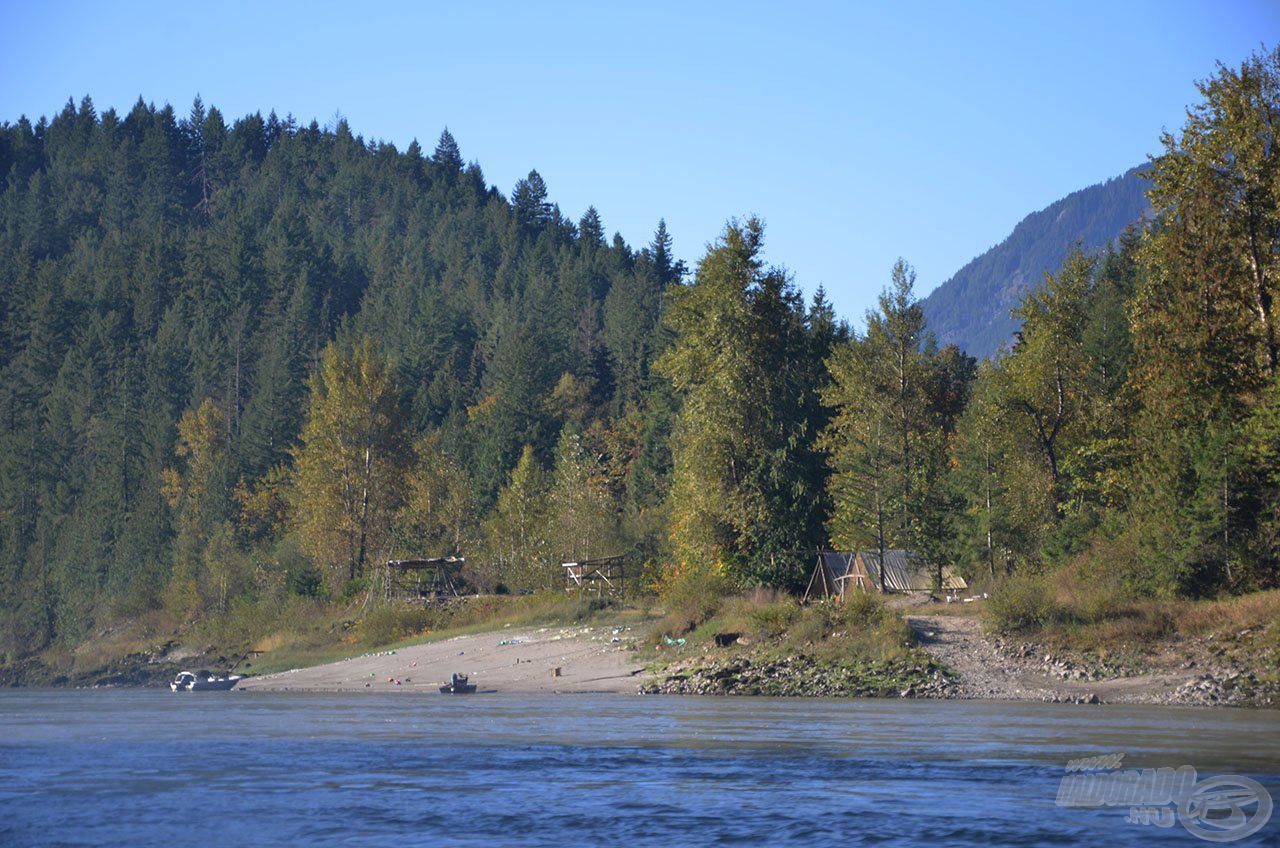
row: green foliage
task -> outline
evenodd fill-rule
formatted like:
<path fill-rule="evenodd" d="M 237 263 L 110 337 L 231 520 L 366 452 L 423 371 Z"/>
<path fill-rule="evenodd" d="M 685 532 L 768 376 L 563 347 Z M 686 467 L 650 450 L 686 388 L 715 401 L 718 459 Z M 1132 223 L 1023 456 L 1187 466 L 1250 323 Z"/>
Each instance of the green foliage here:
<path fill-rule="evenodd" d="M 799 606 L 793 598 L 783 598 L 759 604 L 752 609 L 749 614 L 754 637 L 764 639 L 774 639 L 782 637 L 799 617 L 800 611 Z"/>
<path fill-rule="evenodd" d="M 464 556 L 478 538 L 472 484 L 465 467 L 445 449 L 443 435 L 437 430 L 419 439 L 414 448 L 415 461 L 407 476 L 407 495 L 397 522 L 398 533 L 402 538 L 402 545 L 418 556 Z"/>
<path fill-rule="evenodd" d="M 558 560 L 629 550 L 658 586 L 677 632 L 707 621 L 731 586 L 799 587 L 809 564 L 791 553 L 833 541 L 843 547 L 907 547 L 993 580 L 1013 569 L 1089 562 L 1090 581 L 1112 573 L 1126 592 L 1160 596 L 1245 591 L 1280 583 L 1280 399 L 1274 307 L 1280 262 L 1279 51 L 1218 70 L 1150 170 L 1155 222 L 1104 250 L 1141 207 L 1132 174 L 1033 216 L 982 263 L 1012 299 L 1043 269 L 1056 270 L 1021 301 L 1022 334 L 1004 356 L 980 370 L 957 349 L 934 346 L 924 316 L 950 340 L 948 322 L 1013 305 L 999 296 L 956 305 L 946 286 L 924 306 L 914 301 L 911 270 L 902 262 L 863 335 L 852 339 L 820 289 L 807 306 L 787 273 L 764 265 L 761 222 L 730 223 L 688 281 L 664 222 L 641 250 L 610 239 L 595 208 L 571 224 L 535 170 L 504 200 L 445 130 L 432 156 L 357 137 L 343 120 L 329 130 L 256 114 L 233 121 L 197 100 L 186 119 L 141 101 L 125 114 L 71 101 L 49 121 L 0 124 L 0 407 L 0 652 L 9 657 L 76 642 L 112 620 L 144 618 L 226 634 L 241 626 L 255 634 L 368 593 L 370 566 L 389 556 L 464 554 L 469 578 L 483 589 L 559 586 Z M 898 637 L 882 617 L 877 644 L 889 649 Z"/>
<path fill-rule="evenodd" d="M 687 566 L 674 576 L 668 571 L 664 576 L 665 580 L 659 588 L 659 597 L 665 614 L 657 629 L 676 637 L 692 631 L 715 615 L 723 602 L 737 587 L 719 568 Z"/>
<path fill-rule="evenodd" d="M 820 372 L 813 357 L 815 333 L 834 333 L 830 326 L 815 331 L 791 282 L 783 272 L 762 265 L 763 224 L 753 217 L 744 223 L 731 222 L 699 264 L 694 284 L 673 288 L 664 320 L 675 338 L 657 364 L 681 399 L 681 413 L 673 438 L 673 479 L 670 497 L 676 555 L 687 562 L 728 564 L 734 578 L 750 583 L 792 587 L 803 581 L 803 572 L 776 573 L 769 555 L 814 546 L 820 535 L 823 471 L 813 440 Z"/>
<path fill-rule="evenodd" d="M 901 258 L 893 267 L 891 284 L 880 297 L 879 311 L 868 313 L 866 334 L 835 348 L 828 362 L 832 380 L 821 394 L 832 415 L 819 443 L 828 453 L 832 474 L 828 485 L 833 508 L 828 524 L 833 543 L 845 550 L 911 548 L 936 564 L 950 558 L 948 543 L 956 509 L 947 478 L 949 462 L 948 449 L 955 423 L 966 402 L 974 370 L 973 361 L 951 348 L 939 353 L 925 329 L 923 312 L 914 296 L 914 271 Z"/>
<path fill-rule="evenodd" d="M 295 455 L 296 480 L 290 494 L 299 532 L 313 559 L 328 573 L 331 587 L 364 576 L 367 564 L 388 549 L 391 518 L 403 498 L 404 461 L 408 452 L 398 396 L 389 366 L 366 337 L 349 353 L 332 344 L 324 351 L 320 368 L 311 381 L 311 398 L 307 417 Z"/>
<path fill-rule="evenodd" d="M 507 483 L 499 494 L 494 514 L 484 524 L 484 559 L 488 568 L 475 573 L 482 587 L 492 590 L 501 587 L 508 591 L 547 589 L 564 579 L 557 562 L 553 562 L 552 541 L 548 525 L 547 502 L 548 483 L 545 472 L 535 457 L 531 446 L 526 446 Z"/>
<path fill-rule="evenodd" d="M 988 601 L 985 609 L 986 623 L 989 628 L 1000 633 L 1019 633 L 1038 630 L 1055 620 L 1058 615 L 1058 609 L 1053 599 L 1049 585 L 1043 576 L 1034 574 L 1018 574 L 1000 583 Z"/>
<path fill-rule="evenodd" d="M 849 627 L 858 628 L 877 624 L 885 618 L 888 612 L 886 607 L 880 595 L 869 592 L 853 592 L 847 595 L 840 607 L 842 623 Z"/>
<path fill-rule="evenodd" d="M 398 642 L 408 637 L 416 635 L 426 630 L 431 622 L 431 612 L 423 607 L 385 603 L 374 606 L 359 622 L 357 637 L 362 645 L 376 647 Z"/>
<path fill-rule="evenodd" d="M 610 489 L 606 469 L 585 449 L 582 436 L 566 428 L 562 433 L 556 449 L 554 470 L 549 493 L 549 506 L 555 556 L 558 562 L 573 562 L 614 555 L 618 552 L 617 508 Z"/>
<path fill-rule="evenodd" d="M 1203 99 L 1190 110 L 1180 134 L 1165 133 L 1163 154 L 1154 160 L 1151 196 L 1159 219 L 1141 253 L 1147 277 L 1129 306 L 1134 338 L 1133 389 L 1141 405 L 1134 428 L 1140 460 L 1135 467 L 1135 514 L 1144 524 L 1159 525 L 1169 517 L 1177 532 L 1152 540 L 1146 554 L 1149 569 L 1163 572 L 1163 583 L 1175 591 L 1202 595 L 1222 586 L 1236 590 L 1274 585 L 1280 578 L 1280 567 L 1271 527 L 1280 496 L 1266 469 L 1251 466 L 1240 452 L 1249 439 L 1242 429 L 1250 419 L 1265 420 L 1268 388 L 1276 377 L 1278 329 L 1273 306 L 1280 284 L 1280 157 L 1275 128 L 1280 118 L 1280 48 L 1249 58 L 1239 70 L 1220 67 L 1216 76 L 1198 86 Z"/>

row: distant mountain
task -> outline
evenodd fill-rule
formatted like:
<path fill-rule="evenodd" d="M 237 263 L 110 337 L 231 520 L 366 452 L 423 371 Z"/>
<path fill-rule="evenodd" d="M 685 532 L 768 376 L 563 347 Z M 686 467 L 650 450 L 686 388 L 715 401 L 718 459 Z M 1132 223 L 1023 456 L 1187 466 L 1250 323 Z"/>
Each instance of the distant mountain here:
<path fill-rule="evenodd" d="M 940 345 L 954 343 L 971 355 L 981 358 L 991 356 L 1010 340 L 1020 324 L 1009 313 L 1018 306 L 1025 291 L 1042 280 L 1044 273 L 1057 271 L 1071 246 L 1079 241 L 1086 250 L 1097 250 L 1113 242 L 1127 227 L 1148 213 L 1150 206 L 1144 194 L 1150 183 L 1142 175 L 1145 165 L 1102 183 L 1077 191 L 1022 220 L 1005 240 L 973 260 L 921 301 L 929 327 L 936 335 Z"/>

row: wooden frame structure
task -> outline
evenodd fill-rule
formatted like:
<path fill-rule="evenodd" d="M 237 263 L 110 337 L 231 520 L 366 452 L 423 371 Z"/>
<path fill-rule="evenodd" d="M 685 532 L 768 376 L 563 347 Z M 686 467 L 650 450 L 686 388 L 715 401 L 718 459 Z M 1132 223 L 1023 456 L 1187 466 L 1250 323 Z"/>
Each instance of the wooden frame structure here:
<path fill-rule="evenodd" d="M 461 570 L 466 561 L 463 557 L 450 556 L 420 559 L 389 560 L 385 566 L 385 589 L 387 600 L 431 601 L 442 598 L 459 596 L 462 583 Z"/>
<path fill-rule="evenodd" d="M 626 578 L 625 557 L 620 555 L 611 557 L 563 563 L 567 591 L 577 591 L 580 595 L 587 593 L 603 596 L 607 595 L 625 598 Z"/>

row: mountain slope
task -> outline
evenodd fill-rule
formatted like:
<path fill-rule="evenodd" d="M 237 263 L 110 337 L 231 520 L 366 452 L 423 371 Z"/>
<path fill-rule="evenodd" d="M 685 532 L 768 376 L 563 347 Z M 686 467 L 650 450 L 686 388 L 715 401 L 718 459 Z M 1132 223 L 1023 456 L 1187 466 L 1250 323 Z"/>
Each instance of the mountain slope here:
<path fill-rule="evenodd" d="M 1149 183 L 1142 175 L 1145 165 L 1114 179 L 1077 191 L 1022 220 L 1004 241 L 977 257 L 921 301 L 929 325 L 942 345 L 954 343 L 968 353 L 980 358 L 992 355 L 1010 341 L 1019 324 L 1009 313 L 1019 305 L 1024 292 L 1043 278 L 1043 273 L 1056 271 L 1072 245 L 1079 241 L 1086 250 L 1097 250 L 1111 243 L 1130 225 L 1145 215 L 1150 207 L 1144 193 Z"/>

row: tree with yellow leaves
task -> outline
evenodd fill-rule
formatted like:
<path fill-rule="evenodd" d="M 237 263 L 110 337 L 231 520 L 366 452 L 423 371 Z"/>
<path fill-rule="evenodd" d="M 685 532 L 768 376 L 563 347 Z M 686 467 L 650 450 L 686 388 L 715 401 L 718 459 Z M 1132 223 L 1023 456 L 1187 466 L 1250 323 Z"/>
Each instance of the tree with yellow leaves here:
<path fill-rule="evenodd" d="M 319 369 L 311 376 L 308 415 L 300 439 L 301 443 L 294 451 L 296 483 L 292 491 L 293 513 L 302 544 L 329 577 L 333 589 L 363 576 L 370 558 L 385 551 L 390 537 L 392 516 L 402 500 L 404 468 L 409 459 L 398 396 L 390 366 L 367 337 L 349 350 L 333 342 L 323 350 Z"/>

